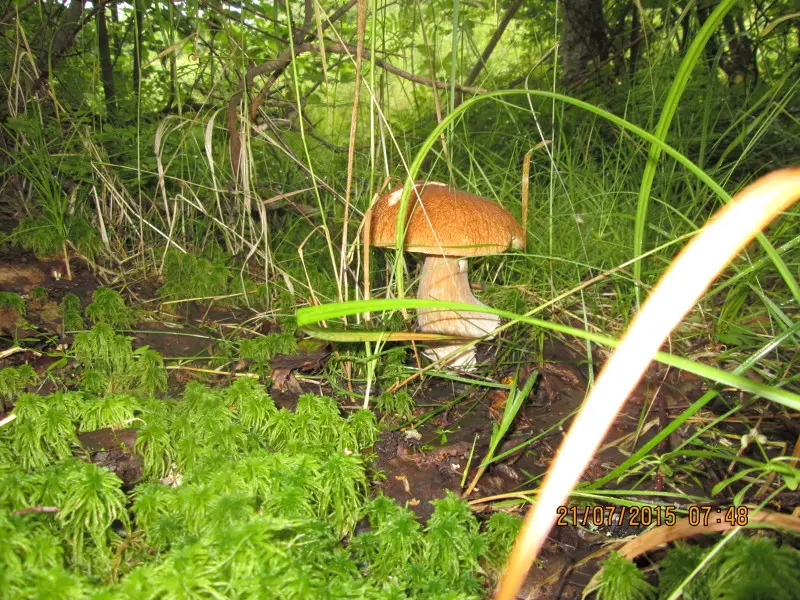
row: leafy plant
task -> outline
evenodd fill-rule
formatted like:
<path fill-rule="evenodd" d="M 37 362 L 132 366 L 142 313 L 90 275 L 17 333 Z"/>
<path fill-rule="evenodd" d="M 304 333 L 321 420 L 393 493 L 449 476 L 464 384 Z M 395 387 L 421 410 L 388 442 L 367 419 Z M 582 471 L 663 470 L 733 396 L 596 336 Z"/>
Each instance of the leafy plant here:
<path fill-rule="evenodd" d="M 479 525 L 468 505 L 448 490 L 444 499 L 433 501 L 435 509 L 426 527 L 426 540 L 425 555 L 428 565 L 437 565 L 438 572 L 446 581 L 455 582 L 462 573 L 474 573 L 481 572 L 479 559 L 485 552 L 486 542 L 479 534 Z"/>
<path fill-rule="evenodd" d="M 397 346 L 388 349 L 383 354 L 378 371 L 378 375 L 382 384 L 387 387 L 397 383 L 406 376 L 405 368 L 406 348 L 401 346 Z"/>
<path fill-rule="evenodd" d="M 298 346 L 293 334 L 289 333 L 281 333 L 277 334 L 270 334 L 263 336 L 243 340 L 240 345 L 240 353 L 241 357 L 252 361 L 252 368 L 257 372 L 262 374 L 268 372 L 269 366 L 269 362 L 276 354 L 295 354 L 298 350 Z"/>
<path fill-rule="evenodd" d="M 39 378 L 34 369 L 28 364 L 24 364 L 17 367 L 8 367 L 0 370 L 0 401 L 10 401 L 23 392 L 30 385 L 38 381 Z"/>
<path fill-rule="evenodd" d="M 226 391 L 229 401 L 236 411 L 241 424 L 248 430 L 259 435 L 263 435 L 267 433 L 270 417 L 277 412 L 274 402 L 261 384 L 249 377 L 242 377 L 233 382 Z"/>
<path fill-rule="evenodd" d="M 57 518 L 62 525 L 64 535 L 71 545 L 74 560 L 79 563 L 83 562 L 86 543 L 90 540 L 95 548 L 101 551 L 107 548 L 114 534 L 111 527 L 115 521 L 119 521 L 126 531 L 130 531 L 130 523 L 126 507 L 127 499 L 121 489 L 122 481 L 107 469 L 75 459 L 63 463 L 63 490 Z"/>
<path fill-rule="evenodd" d="M 758 534 L 751 536 L 740 534 L 717 548 L 693 546 L 685 542 L 677 542 L 659 563 L 657 592 L 659 598 L 667 598 L 680 591 L 681 597 L 690 600 L 704 600 L 708 598 L 728 598 L 739 600 L 759 598 L 785 600 L 795 597 L 795 591 L 800 583 L 800 552 L 789 546 L 778 546 L 773 538 Z M 604 563 L 597 592 L 598 598 L 623 598 L 638 599 L 655 597 L 656 589 L 647 582 L 644 575 L 634 563 L 613 552 Z M 708 562 L 698 570 L 704 561 Z"/>
<path fill-rule="evenodd" d="M 492 514 L 485 525 L 486 551 L 484 556 L 488 566 L 497 571 L 501 571 L 505 565 L 507 559 L 522 525 L 522 521 L 519 517 L 500 511 Z"/>
<path fill-rule="evenodd" d="M 0 308 L 10 308 L 16 311 L 22 315 L 24 315 L 26 311 L 25 301 L 19 294 L 12 292 L 0 292 Z"/>
<path fill-rule="evenodd" d="M 129 425 L 134 419 L 134 415 L 138 408 L 138 402 L 134 397 L 125 395 L 108 394 L 101 396 L 86 397 L 78 406 L 76 417 L 81 428 L 85 431 L 92 431 L 107 427 L 115 429 L 122 429 Z"/>
<path fill-rule="evenodd" d="M 393 576 L 400 579 L 410 564 L 419 560 L 425 546 L 425 537 L 420 524 L 413 513 L 407 509 L 399 506 L 392 500 L 383 496 L 378 496 L 368 505 L 367 510 L 371 531 L 357 538 L 358 551 L 362 554 L 362 558 L 372 564 L 370 576 L 378 580 L 385 579 Z"/>
<path fill-rule="evenodd" d="M 360 508 L 366 498 L 367 482 L 362 458 L 358 455 L 340 451 L 334 453 L 320 464 L 317 484 L 318 488 L 316 495 L 317 516 L 321 519 L 330 523 L 339 536 L 343 537 L 353 530 L 360 514 Z"/>
<path fill-rule="evenodd" d="M 166 371 L 160 354 L 146 346 L 133 350 L 131 344 L 132 339 L 116 333 L 106 324 L 100 323 L 95 325 L 90 330 L 77 333 L 72 349 L 77 359 L 85 369 L 81 382 L 84 390 L 97 395 L 115 393 L 134 392 L 147 395 L 166 390 L 167 378 Z"/>
<path fill-rule="evenodd" d="M 80 299 L 75 294 L 66 294 L 63 299 L 60 306 L 62 314 L 62 326 L 63 332 L 74 331 L 79 331 L 85 329 L 85 323 L 82 314 L 82 307 Z"/>
<path fill-rule="evenodd" d="M 368 448 L 373 446 L 377 440 L 379 431 L 377 420 L 373 411 L 363 408 L 353 412 L 347 421 L 352 429 L 356 444 L 354 445 L 359 448 Z"/>
<path fill-rule="evenodd" d="M 37 116 L 24 115 L 7 121 L 7 134 L 16 140 L 13 155 L 13 171 L 29 183 L 32 193 L 32 201 L 29 206 L 31 214 L 23 218 L 9 236 L 10 241 L 33 251 L 41 258 L 58 253 L 62 255 L 68 279 L 71 275 L 69 245 L 91 260 L 102 247 L 99 235 L 81 214 L 82 205 L 87 194 L 81 195 L 79 186 L 72 189 L 72 193 L 68 193 L 61 184 L 64 177 L 63 166 L 60 158 L 51 154 L 45 131 Z"/>
<path fill-rule="evenodd" d="M 597 590 L 597 600 L 605 599 L 614 600 L 647 600 L 655 597 L 655 590 L 646 580 L 643 573 L 631 561 L 624 558 L 614 551 L 603 564 L 603 570 Z"/>
<path fill-rule="evenodd" d="M 9 426 L 11 448 L 21 465 L 27 469 L 44 467 L 54 461 L 68 457 L 72 455 L 71 445 L 78 444 L 71 416 L 71 409 L 74 409 L 74 398 L 62 394 L 49 398 L 27 393 L 21 395 L 16 402 L 15 411 L 17 418 Z"/>
<path fill-rule="evenodd" d="M 93 302 L 88 305 L 85 312 L 86 316 L 96 324 L 105 324 L 115 329 L 131 329 L 136 320 L 135 313 L 125 302 L 121 295 L 117 291 L 101 286 L 93 291 Z"/>
<path fill-rule="evenodd" d="M 412 397 L 405 390 L 401 390 L 394 394 L 387 392 L 382 393 L 376 400 L 376 406 L 385 416 L 393 416 L 402 421 L 407 421 L 413 416 L 413 412 L 416 405 Z"/>

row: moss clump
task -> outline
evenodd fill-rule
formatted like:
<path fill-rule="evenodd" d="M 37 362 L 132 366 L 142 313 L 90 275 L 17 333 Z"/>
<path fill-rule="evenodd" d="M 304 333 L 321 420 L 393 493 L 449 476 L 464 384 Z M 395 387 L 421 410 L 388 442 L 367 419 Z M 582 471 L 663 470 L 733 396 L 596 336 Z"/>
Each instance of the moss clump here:
<path fill-rule="evenodd" d="M 9 308 L 16 311 L 21 315 L 24 315 L 26 311 L 26 307 L 24 299 L 19 294 L 12 292 L 0 292 L 0 308 Z"/>
<path fill-rule="evenodd" d="M 3 401 L 9 402 L 24 391 L 30 385 L 39 380 L 38 376 L 33 368 L 29 364 L 24 364 L 17 367 L 8 367 L 0 370 L 0 408 Z"/>
<path fill-rule="evenodd" d="M 166 390 L 167 376 L 161 355 L 147 346 L 143 346 L 134 350 L 131 344 L 132 338 L 117 334 L 110 326 L 101 323 L 95 325 L 92 329 L 76 334 L 72 350 L 76 359 L 85 369 L 80 382 L 82 389 L 92 394 L 101 395 L 117 393 L 133 393 L 148 396 Z"/>
<path fill-rule="evenodd" d="M 104 324 L 116 329 L 131 329 L 136 320 L 135 312 L 126 304 L 124 299 L 119 293 L 114 290 L 100 286 L 93 292 L 93 302 L 88 305 L 85 312 L 86 316 L 96 324 Z"/>
<path fill-rule="evenodd" d="M 704 600 L 708 598 L 722 598 L 736 600 L 768 599 L 789 600 L 796 597 L 800 582 L 800 552 L 789 546 L 778 546 L 774 539 L 761 535 L 749 536 L 740 534 L 726 544 L 693 576 L 693 572 L 703 563 L 711 549 L 690 545 L 684 542 L 677 542 L 659 564 L 657 586 L 651 585 L 635 564 L 614 553 L 604 563 L 597 594 L 598 598 L 644 599 L 669 597 L 681 587 L 681 597 L 690 600 Z"/>
<path fill-rule="evenodd" d="M 468 506 L 452 494 L 439 501 L 426 528 L 407 509 L 384 497 L 368 500 L 368 458 L 362 453 L 378 435 L 375 419 L 367 410 L 343 418 L 332 398 L 303 395 L 294 412 L 278 409 L 262 386 L 252 378 L 241 378 L 227 388 L 212 389 L 193 382 L 178 400 L 70 392 L 44 397 L 28 394 L 18 399 L 16 420 L 0 430 L 0 584 L 7 598 L 48 597 L 172 597 L 301 598 L 324 597 L 379 598 L 478 598 L 484 595 L 479 576 L 498 535 L 488 530 L 484 534 Z M 138 430 L 135 449 L 144 459 L 144 478 L 129 495 L 123 493 L 121 480 L 110 471 L 72 458 L 76 429 L 119 426 L 123 423 Z M 354 536 L 355 524 L 365 517 L 371 530 Z M 52 507 L 53 512 L 26 509 Z"/>
<path fill-rule="evenodd" d="M 66 294 L 62 300 L 60 307 L 62 315 L 62 333 L 73 331 L 79 331 L 85 329 L 85 323 L 81 311 L 82 308 L 80 299 L 75 294 Z"/>

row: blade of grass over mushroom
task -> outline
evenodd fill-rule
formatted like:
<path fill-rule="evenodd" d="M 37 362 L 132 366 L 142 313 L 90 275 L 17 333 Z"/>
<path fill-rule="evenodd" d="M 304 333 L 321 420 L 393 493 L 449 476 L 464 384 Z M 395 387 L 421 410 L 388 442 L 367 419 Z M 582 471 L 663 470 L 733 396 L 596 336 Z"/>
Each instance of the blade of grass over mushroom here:
<path fill-rule="evenodd" d="M 411 190 L 415 188 L 413 184 L 428 153 L 451 122 L 479 102 L 500 99 L 507 96 L 523 95 L 560 101 L 569 104 L 605 119 L 640 137 L 671 157 L 693 174 L 719 197 L 724 203 L 729 204 L 732 198 L 721 186 L 700 167 L 680 152 L 653 134 L 616 115 L 591 104 L 563 94 L 542 90 L 515 90 L 496 91 L 472 98 L 459 106 L 439 123 L 431 132 L 423 143 L 409 166 L 402 194 L 400 195 L 396 231 L 396 243 L 397 259 L 394 264 L 394 276 L 398 297 L 404 298 L 404 279 L 402 254 L 405 228 L 400 225 L 406 221 Z M 775 248 L 763 234 L 759 233 L 756 238 L 790 290 L 796 302 L 800 303 L 800 284 Z M 738 271 L 739 267 L 733 263 L 732 268 Z"/>
<path fill-rule="evenodd" d="M 460 341 L 466 343 L 472 341 L 472 338 L 466 338 L 441 334 L 421 332 L 387 331 L 365 330 L 352 327 L 348 329 L 344 329 L 329 327 L 324 328 L 312 325 L 306 325 L 302 329 L 317 339 L 340 342 L 377 342 L 400 341 Z"/>
<path fill-rule="evenodd" d="M 712 35 L 725 16 L 739 0 L 722 0 L 699 30 L 682 61 L 666 99 L 654 133 L 655 137 L 662 141 L 665 140 L 674 116 L 693 69 Z M 634 243 L 633 250 L 634 256 L 639 256 L 643 249 L 648 206 L 652 186 L 662 149 L 659 145 L 651 143 L 648 158 L 642 178 L 638 199 L 634 230 Z M 634 281 L 640 282 L 642 273 L 642 261 L 637 261 L 634 265 Z M 637 283 L 634 288 L 637 306 L 641 298 L 641 285 Z M 800 288 L 792 290 L 796 300 L 800 292 Z"/>
<path fill-rule="evenodd" d="M 475 310 L 473 304 L 406 298 L 399 299 L 377 299 L 325 304 L 297 309 L 297 326 L 325 339 L 329 329 L 317 327 L 309 328 L 315 323 L 366 312 L 378 312 L 392 310 L 424 308 L 435 308 L 459 311 Z M 747 392 L 769 399 L 794 410 L 800 410 L 800 395 L 779 388 L 754 381 L 748 378 L 711 367 L 702 363 L 663 352 L 659 352 L 654 356 L 656 361 Z M 536 326 L 611 347 L 615 347 L 620 343 L 616 339 L 569 326 L 490 307 L 481 307 L 482 312 L 491 313 L 510 320 Z M 388 335 L 393 332 L 374 332 L 370 335 Z M 376 337 L 370 339 L 386 339 Z"/>

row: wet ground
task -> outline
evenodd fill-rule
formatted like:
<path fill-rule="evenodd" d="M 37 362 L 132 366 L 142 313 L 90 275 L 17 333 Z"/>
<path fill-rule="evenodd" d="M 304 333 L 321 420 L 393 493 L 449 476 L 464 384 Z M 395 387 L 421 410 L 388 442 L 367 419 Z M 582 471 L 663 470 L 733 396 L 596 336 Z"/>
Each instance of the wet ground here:
<path fill-rule="evenodd" d="M 381 475 L 374 485 L 426 519 L 433 509 L 430 501 L 443 497 L 447 488 L 461 495 L 487 451 L 494 424 L 502 417 L 506 390 L 452 381 L 434 374 L 411 382 L 405 388 L 417 401 L 415 416 L 407 423 L 388 423 L 375 447 L 375 468 Z M 584 398 L 589 378 L 585 349 L 578 340 L 566 339 L 545 343 L 542 361 L 498 369 L 490 375 L 494 382 L 536 376 L 537 381 L 497 454 L 523 446 L 487 469 L 468 498 L 479 514 L 498 509 L 521 512 L 519 493 L 535 489 L 559 445 L 571 418 Z M 72 281 L 66 281 L 60 260 L 40 261 L 17 249 L 0 249 L 0 291 L 14 291 L 29 298 L 24 316 L 8 307 L 0 309 L 0 368 L 29 362 L 41 375 L 60 358 L 59 345 L 72 341 L 60 331 L 59 303 L 67 292 L 78 295 L 86 307 L 96 286 L 106 283 L 75 261 Z M 248 371 L 247 363 L 230 363 L 215 374 L 207 359 L 218 353 L 217 342 L 254 315 L 223 307 L 209 310 L 174 305 L 161 310 L 154 300 L 157 281 L 139 281 L 123 291 L 133 306 L 145 311 L 146 319 L 138 323 L 134 346 L 149 345 L 164 356 L 170 368 L 170 392 L 178 395 L 188 380 L 199 379 L 210 384 L 223 384 Z M 635 443 L 647 439 L 706 390 L 702 379 L 654 365 L 620 414 L 601 452 L 592 462 L 584 478 L 597 479 L 623 460 Z M 526 587 L 526 598 L 577 598 L 599 563 L 595 556 L 611 540 L 636 534 L 639 530 L 621 526 L 591 529 L 568 526 L 556 527 L 543 554 Z M 297 355 L 276 357 L 271 363 L 271 395 L 277 404 L 292 409 L 300 392 L 337 396 L 345 413 L 361 405 L 332 391 L 321 374 L 335 347 L 317 345 Z M 84 432 L 79 435 L 86 457 L 115 471 L 130 488 L 136 485 L 142 463 L 133 450 L 137 431 L 132 430 Z M 783 415 L 765 416 L 788 439 L 799 434 Z M 274 324 L 258 318 L 249 325 L 263 333 L 274 328 Z M 47 291 L 46 298 L 30 300 L 31 293 L 37 286 Z M 480 502 L 484 498 L 504 495 L 513 502 Z M 676 438 L 658 449 L 665 453 L 681 437 L 680 429 Z M 478 357 L 491 358 L 492 347 L 483 346 Z M 748 429 L 736 426 L 731 431 L 739 435 Z M 637 440 L 632 436 L 638 429 L 643 432 Z M 53 391 L 47 382 L 41 392 Z M 594 356 L 599 364 L 604 356 Z M 657 491 L 657 480 L 650 489 Z"/>

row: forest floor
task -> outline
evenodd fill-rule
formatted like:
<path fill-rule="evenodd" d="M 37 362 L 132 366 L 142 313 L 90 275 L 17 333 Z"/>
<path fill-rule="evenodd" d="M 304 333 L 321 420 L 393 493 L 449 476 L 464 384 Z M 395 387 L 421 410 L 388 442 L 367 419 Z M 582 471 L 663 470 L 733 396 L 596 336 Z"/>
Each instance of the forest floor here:
<path fill-rule="evenodd" d="M 415 417 L 408 423 L 385 426 L 375 448 L 378 477 L 373 485 L 426 520 L 433 508 L 429 501 L 442 498 L 448 488 L 460 495 L 487 451 L 493 425 L 501 419 L 507 391 L 430 377 L 410 382 L 406 387 L 416 403 Z M 498 383 L 517 374 L 522 381 L 534 372 L 538 379 L 497 455 L 526 442 L 530 442 L 489 467 L 468 499 L 478 513 L 499 507 L 484 499 L 531 489 L 544 473 L 562 439 L 570 417 L 583 401 L 589 381 L 585 346 L 578 340 L 562 338 L 545 343 L 543 360 L 537 364 L 496 366 L 490 377 Z M 39 286 L 47 290 L 46 300 L 28 300 L 24 316 L 9 307 L 0 308 L 0 336 L 23 348 L 0 359 L 0 368 L 29 363 L 45 383 L 34 391 L 49 393 L 70 379 L 69 372 L 76 365 L 62 361 L 64 344 L 72 342 L 60 334 L 59 303 L 66 293 L 76 294 L 86 306 L 100 281 L 76 260 L 72 280 L 64 279 L 61 261 L 41 261 L 26 252 L 6 247 L 0 255 L 0 291 L 12 291 L 24 295 Z M 131 306 L 145 316 L 132 334 L 134 347 L 148 345 L 162 354 L 168 366 L 170 395 L 178 397 L 188 381 L 197 379 L 209 385 L 228 384 L 233 377 L 253 376 L 244 361 L 221 373 L 208 367 L 207 356 L 215 354 L 220 332 L 236 327 L 252 315 L 231 308 L 183 309 L 187 305 L 159 306 L 156 281 L 140 280 L 123 291 Z M 590 480 L 601 476 L 620 463 L 636 445 L 640 445 L 707 390 L 701 378 L 654 364 L 629 400 L 584 477 Z M 556 527 L 528 583 L 535 597 L 575 598 L 597 569 L 602 548 L 612 541 L 636 535 L 644 529 L 623 524 L 586 528 L 568 524 Z M 270 363 L 269 392 L 277 405 L 291 410 L 302 392 L 336 397 L 344 414 L 361 407 L 361 402 L 334 391 L 323 376 L 325 365 L 338 349 L 318 344 L 296 355 L 277 355 Z M 134 451 L 136 429 L 80 431 L 79 438 L 91 460 L 117 473 L 130 491 L 141 477 L 141 460 Z M 695 420 L 679 430 L 658 452 L 666 452 L 699 423 Z M 744 435 L 748 427 L 733 423 L 723 425 L 731 434 Z M 263 319 L 258 326 L 258 333 L 274 332 L 275 324 Z M 479 347 L 479 360 L 491 361 L 491 347 Z M 520 511 L 519 502 L 505 504 L 505 510 Z M 783 430 L 787 424 L 774 419 L 772 426 Z M 798 432 L 782 431 L 788 438 Z M 469 479 L 463 474 L 470 465 Z"/>

